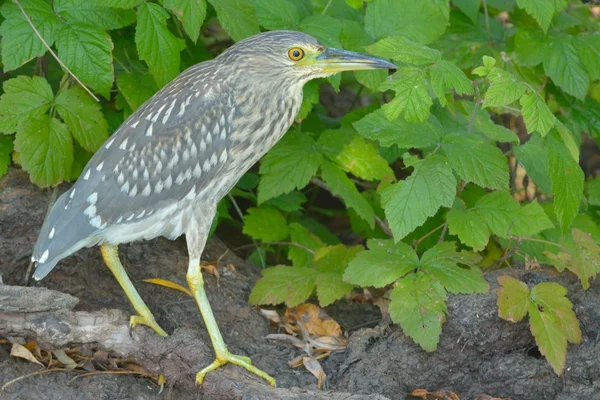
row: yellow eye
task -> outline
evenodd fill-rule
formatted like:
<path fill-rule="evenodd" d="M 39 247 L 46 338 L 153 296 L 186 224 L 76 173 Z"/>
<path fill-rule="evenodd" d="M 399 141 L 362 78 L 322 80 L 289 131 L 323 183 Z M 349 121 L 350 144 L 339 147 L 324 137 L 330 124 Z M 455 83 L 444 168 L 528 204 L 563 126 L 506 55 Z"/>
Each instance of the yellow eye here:
<path fill-rule="evenodd" d="M 298 61 L 305 57 L 305 51 L 300 48 L 294 47 L 296 48 L 291 48 L 288 52 L 288 57 L 293 61 Z"/>

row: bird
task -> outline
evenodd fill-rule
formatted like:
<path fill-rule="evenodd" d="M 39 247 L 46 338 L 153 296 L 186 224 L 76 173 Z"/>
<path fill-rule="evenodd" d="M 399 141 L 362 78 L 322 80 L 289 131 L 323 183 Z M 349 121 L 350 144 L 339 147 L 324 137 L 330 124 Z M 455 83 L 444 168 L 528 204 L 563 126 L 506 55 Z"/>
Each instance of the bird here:
<path fill-rule="evenodd" d="M 204 289 L 200 260 L 219 201 L 264 154 L 280 140 L 293 123 L 302 103 L 303 87 L 308 81 L 344 71 L 382 69 L 396 69 L 395 65 L 380 58 L 325 46 L 312 36 L 298 31 L 268 31 L 239 41 L 213 59 L 189 67 L 131 114 L 94 154 L 74 184 L 56 201 L 44 222 L 33 250 L 32 260 L 35 264 L 34 279 L 41 280 L 64 258 L 83 248 L 99 245 L 104 262 L 115 276 L 137 313 L 130 318 L 130 326 L 146 325 L 162 336 L 166 335 L 128 277 L 119 259 L 118 244 L 163 237 L 174 239 L 185 234 L 189 258 L 186 281 L 201 313 L 213 346 L 215 360 L 196 374 L 196 382 L 201 385 L 207 373 L 229 362 L 240 366 L 275 386 L 275 379 L 252 364 L 250 358 L 230 353 L 220 332 Z"/>

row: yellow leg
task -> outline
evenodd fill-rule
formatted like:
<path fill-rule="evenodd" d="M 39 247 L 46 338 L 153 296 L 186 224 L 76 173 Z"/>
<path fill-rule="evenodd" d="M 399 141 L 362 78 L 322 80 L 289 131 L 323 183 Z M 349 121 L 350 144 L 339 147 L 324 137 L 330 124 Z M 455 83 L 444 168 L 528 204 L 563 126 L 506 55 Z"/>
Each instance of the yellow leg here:
<path fill-rule="evenodd" d="M 217 358 L 208 366 L 204 368 L 197 374 L 196 379 L 198 384 L 202 384 L 207 373 L 216 369 L 225 364 L 230 363 L 238 365 L 244 368 L 250 372 L 266 380 L 270 385 L 275 386 L 275 379 L 263 371 L 252 365 L 250 358 L 232 354 L 227 349 L 219 329 L 204 289 L 204 283 L 199 262 L 196 267 L 192 267 L 188 270 L 187 281 L 193 295 L 197 303 L 209 334 Z"/>
<path fill-rule="evenodd" d="M 140 315 L 134 315 L 130 317 L 130 324 L 132 328 L 139 324 L 146 325 L 154 330 L 159 336 L 168 336 L 166 332 L 157 324 L 153 315 L 133 285 L 122 265 L 119 258 L 117 246 L 105 244 L 101 246 L 101 253 L 106 264 L 118 281 L 136 311 Z"/>

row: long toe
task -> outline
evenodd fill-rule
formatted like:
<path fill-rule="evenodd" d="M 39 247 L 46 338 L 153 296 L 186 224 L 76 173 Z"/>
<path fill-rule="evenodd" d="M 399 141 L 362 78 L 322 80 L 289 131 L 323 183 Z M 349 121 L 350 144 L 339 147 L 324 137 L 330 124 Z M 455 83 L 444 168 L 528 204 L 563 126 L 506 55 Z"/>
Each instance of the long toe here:
<path fill-rule="evenodd" d="M 144 325 L 149 327 L 152 329 L 160 336 L 165 337 L 169 335 L 160 327 L 152 316 L 148 317 L 144 317 L 137 315 L 132 315 L 130 318 L 130 327 L 133 328 L 137 325 Z"/>
<path fill-rule="evenodd" d="M 202 384 L 203 381 L 207 373 L 215 370 L 221 366 L 230 363 L 243 367 L 251 373 L 267 381 L 271 386 L 276 387 L 276 380 L 265 372 L 252 365 L 250 357 L 235 355 L 228 352 L 224 354 L 219 354 L 214 362 L 197 373 L 196 380 L 198 384 Z"/>

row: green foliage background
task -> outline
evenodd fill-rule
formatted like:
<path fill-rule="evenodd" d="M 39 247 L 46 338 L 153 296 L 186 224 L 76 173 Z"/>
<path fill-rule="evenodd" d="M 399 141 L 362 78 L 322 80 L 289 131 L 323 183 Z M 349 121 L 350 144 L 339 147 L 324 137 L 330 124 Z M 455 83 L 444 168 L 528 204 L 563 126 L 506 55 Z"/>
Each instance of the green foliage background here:
<path fill-rule="evenodd" d="M 591 7 L 576 0 L 363 0 L 18 0 L 4 0 L 0 10 L 2 21 L 0 26 L 3 93 L 0 99 L 0 177 L 12 162 L 20 165 L 41 188 L 76 179 L 91 156 L 128 115 L 187 66 L 212 58 L 231 43 L 265 30 L 292 29 L 309 33 L 329 46 L 369 53 L 392 60 L 400 67 L 390 78 L 386 71 L 363 71 L 307 83 L 298 122 L 261 162 L 258 172 L 249 172 L 231 193 L 248 204 L 242 230 L 258 243 L 252 258 L 281 264 L 265 269 L 250 298 L 250 303 L 297 305 L 315 293 L 321 305 L 328 305 L 359 287 L 389 288 L 390 317 L 425 350 L 435 350 L 446 315 L 447 293 L 480 293 L 489 290 L 480 269 L 512 261 L 536 261 L 576 273 L 585 289 L 600 270 L 600 178 L 586 180 L 579 162 L 582 144 L 600 140 L 600 20 L 592 14 Z M 499 316 L 514 322 L 529 315 L 532 332 L 541 350 L 558 374 L 563 370 L 567 343 L 581 341 L 581 332 L 564 288 L 548 282 L 530 289 L 523 283 L 505 276 L 498 296 Z M 323 85 L 355 92 L 355 105 L 368 98 L 372 104 L 354 109 L 340 118 L 331 118 L 320 102 Z M 520 204 L 516 199 L 515 168 L 509 159 L 524 167 L 537 188 L 535 199 Z M 98 103 L 66 74 L 31 28 L 30 22 L 65 65 L 101 99 Z M 226 198 L 219 207 L 219 221 L 236 221 L 232 202 Z M 335 197 L 341 206 L 335 209 L 321 207 L 318 199 Z M 520 135 L 505 127 L 523 121 Z M 345 221 L 341 231 L 328 228 L 338 220 Z"/>

